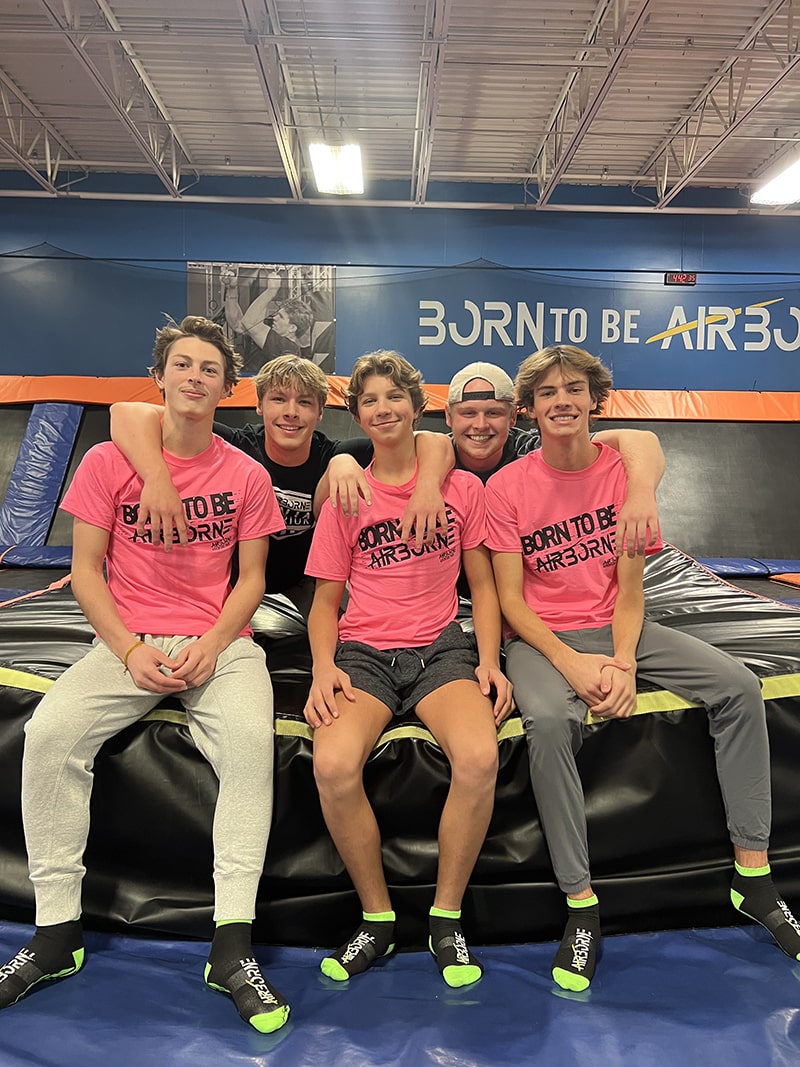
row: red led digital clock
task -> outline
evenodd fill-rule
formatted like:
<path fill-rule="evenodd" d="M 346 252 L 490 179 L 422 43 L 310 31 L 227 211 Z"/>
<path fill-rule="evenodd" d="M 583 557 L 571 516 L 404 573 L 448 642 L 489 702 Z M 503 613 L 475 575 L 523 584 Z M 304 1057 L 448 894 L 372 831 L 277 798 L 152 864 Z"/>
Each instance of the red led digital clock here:
<path fill-rule="evenodd" d="M 696 284 L 697 276 L 696 272 L 674 271 L 664 273 L 664 284 L 668 286 L 692 286 Z"/>

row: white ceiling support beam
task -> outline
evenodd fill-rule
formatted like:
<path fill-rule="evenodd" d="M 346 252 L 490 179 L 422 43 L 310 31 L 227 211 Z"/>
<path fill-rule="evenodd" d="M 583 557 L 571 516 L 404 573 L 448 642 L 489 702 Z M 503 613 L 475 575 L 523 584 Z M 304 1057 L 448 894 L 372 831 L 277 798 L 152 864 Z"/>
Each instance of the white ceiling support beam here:
<path fill-rule="evenodd" d="M 547 205 L 539 210 L 534 204 L 454 201 L 428 201 L 419 208 L 436 210 L 442 209 L 476 211 L 522 212 L 528 214 L 538 210 L 560 213 L 601 214 L 653 214 L 652 205 L 618 205 L 600 206 L 596 204 Z M 784 211 L 777 217 L 773 211 L 749 206 L 741 208 L 731 207 L 666 207 L 662 214 L 707 216 L 716 215 L 728 215 L 775 218 L 800 217 L 800 208 Z M 252 197 L 199 195 L 188 195 L 183 198 L 184 203 L 298 206 L 298 201 L 284 197 Z M 67 193 L 70 199 L 81 200 L 139 202 L 168 202 L 172 199 L 166 194 L 129 193 L 125 194 L 84 191 Z M 359 207 L 400 209 L 407 212 L 410 206 L 408 201 L 358 200 Z M 19 191 L 0 189 L 0 199 L 42 199 L 49 195 L 40 190 Z M 335 207 L 338 211 L 342 204 L 325 199 L 303 201 L 303 207 Z"/>
<path fill-rule="evenodd" d="M 674 198 L 726 143 L 738 130 L 743 123 L 747 122 L 782 84 L 800 65 L 800 56 L 796 56 L 791 62 L 786 65 L 781 73 L 747 110 L 730 123 L 724 132 L 710 148 L 686 170 L 678 180 L 661 198 L 656 206 L 659 209 L 669 204 Z"/>
<path fill-rule="evenodd" d="M 123 36 L 123 28 L 114 14 L 106 0 L 94 0 L 107 24 L 115 33 L 119 34 L 118 42 L 137 79 L 146 92 L 146 96 L 155 108 L 158 118 L 158 124 L 152 136 L 152 143 L 161 146 L 163 141 L 162 129 L 165 127 L 172 142 L 171 146 L 160 147 L 154 154 L 163 159 L 164 147 L 168 147 L 176 158 L 175 145 L 179 148 L 186 165 L 194 171 L 195 179 L 199 177 L 192 161 L 191 154 L 177 125 L 170 114 L 142 63 L 139 59 L 131 42 Z M 179 160 L 179 167 L 183 165 Z"/>
<path fill-rule="evenodd" d="M 173 198 L 179 198 L 179 191 L 177 183 L 164 168 L 161 162 L 153 152 L 148 142 L 119 100 L 113 89 L 107 85 L 102 75 L 92 60 L 87 54 L 77 32 L 72 25 L 72 18 L 67 5 L 65 5 L 66 16 L 59 16 L 50 0 L 39 0 L 53 26 L 60 32 L 67 47 L 93 83 L 120 122 L 125 126 L 139 150 L 150 163 L 152 169 Z"/>
<path fill-rule="evenodd" d="M 291 119 L 288 94 L 281 74 L 276 44 L 267 42 L 266 36 L 271 30 L 271 21 L 276 24 L 274 12 L 271 19 L 263 4 L 255 0 L 240 0 L 245 42 L 251 48 L 258 79 L 268 109 L 272 129 L 293 199 L 302 200 L 303 196 L 297 137 L 294 128 L 297 124 Z"/>
<path fill-rule="evenodd" d="M 696 95 L 683 117 L 676 123 L 651 154 L 642 167 L 642 182 L 650 183 L 658 160 L 665 154 L 677 138 L 690 139 L 698 135 L 703 125 L 710 98 L 712 108 L 720 117 L 720 130 L 725 131 L 726 121 L 723 111 L 728 111 L 728 121 L 732 121 L 735 117 L 728 106 L 723 109 L 713 95 L 727 78 L 734 78 L 740 73 L 739 88 L 734 97 L 736 111 L 740 105 L 756 47 L 760 38 L 764 41 L 763 32 L 776 17 L 782 14 L 787 0 L 772 0 L 720 66 Z M 679 167 L 679 176 L 685 171 Z M 696 127 L 692 133 L 692 124 Z"/>
<path fill-rule="evenodd" d="M 639 0 L 632 13 L 622 37 L 616 24 L 611 60 L 600 83 L 591 95 L 589 85 L 583 86 L 581 77 L 577 77 L 564 97 L 561 109 L 566 116 L 567 107 L 575 98 L 574 85 L 578 84 L 578 122 L 565 144 L 560 137 L 553 165 L 540 188 L 537 204 L 541 206 L 546 205 L 566 171 L 596 115 L 609 92 L 627 56 L 626 49 L 632 45 L 646 24 L 648 17 L 648 10 L 654 0 Z M 599 33 L 609 6 L 604 1 L 595 12 L 596 32 Z M 619 8 L 613 4 L 610 9 L 615 19 L 619 19 Z"/>
<path fill-rule="evenodd" d="M 429 0 L 425 21 L 425 39 L 423 46 L 417 102 L 412 169 L 412 199 L 417 206 L 425 203 L 430 175 L 431 155 L 434 141 L 442 74 L 445 58 L 445 47 L 451 10 L 451 0 Z"/>
<path fill-rule="evenodd" d="M 589 48 L 595 44 L 600 28 L 607 13 L 618 0 L 600 0 L 594 12 L 589 26 L 584 34 L 581 48 L 574 57 L 574 67 L 565 78 L 545 126 L 545 131 L 536 146 L 529 168 L 530 174 L 542 188 L 546 182 L 549 169 L 548 154 L 554 151 L 551 145 L 551 137 L 563 123 L 565 114 L 572 90 L 589 55 Z M 603 69 L 607 64 L 603 61 Z"/>
<path fill-rule="evenodd" d="M 80 167 L 74 157 L 74 153 L 68 143 L 5 72 L 0 69 L 0 105 L 3 125 L 8 134 L 0 136 L 0 143 L 6 150 L 35 181 L 51 194 L 57 194 L 56 182 L 60 165 L 66 155 L 66 165 Z"/>

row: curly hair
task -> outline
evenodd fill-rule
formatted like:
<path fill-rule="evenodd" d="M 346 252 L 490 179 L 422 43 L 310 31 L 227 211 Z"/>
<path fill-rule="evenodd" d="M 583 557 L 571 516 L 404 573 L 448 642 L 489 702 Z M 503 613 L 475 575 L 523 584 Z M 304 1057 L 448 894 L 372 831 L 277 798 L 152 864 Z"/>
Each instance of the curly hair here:
<path fill-rule="evenodd" d="M 571 345 L 554 345 L 539 350 L 526 358 L 520 365 L 515 382 L 518 409 L 532 417 L 535 389 L 552 368 L 558 367 L 564 375 L 570 370 L 585 374 L 588 379 L 590 394 L 595 403 L 591 415 L 599 414 L 612 386 L 612 376 L 610 370 L 597 358 L 584 349 Z"/>
<path fill-rule="evenodd" d="M 396 386 L 409 392 L 416 418 L 421 415 L 427 403 L 427 398 L 423 388 L 422 374 L 397 352 L 392 350 L 378 350 L 361 356 L 355 363 L 345 394 L 348 409 L 354 417 L 358 415 L 358 397 L 363 393 L 365 380 L 372 375 L 389 378 Z"/>
<path fill-rule="evenodd" d="M 152 377 L 158 375 L 163 376 L 169 350 L 174 342 L 185 337 L 196 337 L 213 345 L 220 353 L 223 359 L 226 386 L 232 387 L 238 382 L 243 360 L 227 339 L 221 325 L 201 316 L 190 315 L 185 317 L 179 324 L 167 315 L 167 325 L 156 330 L 156 338 L 152 356 L 154 363 L 148 370 Z"/>

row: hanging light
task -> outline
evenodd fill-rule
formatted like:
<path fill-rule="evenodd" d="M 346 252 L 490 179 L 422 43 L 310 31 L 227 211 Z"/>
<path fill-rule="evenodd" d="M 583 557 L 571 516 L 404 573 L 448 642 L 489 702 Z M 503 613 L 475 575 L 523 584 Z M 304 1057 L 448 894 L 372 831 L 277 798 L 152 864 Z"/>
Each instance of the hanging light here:
<path fill-rule="evenodd" d="M 774 177 L 751 195 L 750 202 L 754 204 L 775 206 L 792 204 L 800 200 L 800 158 Z"/>
<path fill-rule="evenodd" d="M 310 143 L 309 150 L 316 187 L 319 193 L 330 193 L 342 195 L 363 193 L 364 188 L 360 146 L 356 144 L 348 144 L 332 145 L 324 143 Z"/>

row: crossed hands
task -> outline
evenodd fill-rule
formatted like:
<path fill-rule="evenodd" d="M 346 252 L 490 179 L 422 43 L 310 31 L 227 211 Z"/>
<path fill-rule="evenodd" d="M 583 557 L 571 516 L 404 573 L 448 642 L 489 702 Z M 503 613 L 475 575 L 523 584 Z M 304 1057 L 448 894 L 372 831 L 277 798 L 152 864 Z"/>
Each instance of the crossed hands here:
<path fill-rule="evenodd" d="M 156 693 L 166 694 L 180 692 L 200 685 L 207 681 L 214 672 L 219 651 L 213 641 L 204 636 L 185 646 L 173 659 L 153 645 L 143 643 L 134 647 L 127 657 L 127 669 L 138 688 Z"/>
<path fill-rule="evenodd" d="M 599 654 L 573 653 L 567 664 L 559 669 L 578 697 L 586 703 L 592 717 L 602 719 L 625 718 L 631 715 L 636 705 L 636 676 L 635 665 L 620 659 Z"/>

